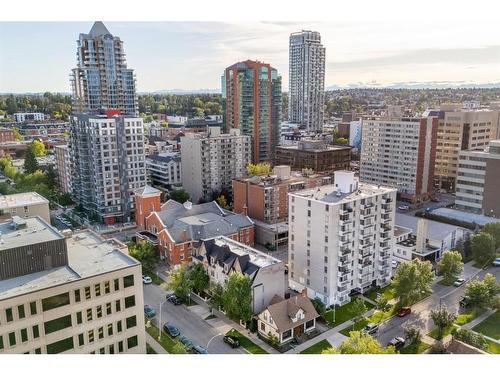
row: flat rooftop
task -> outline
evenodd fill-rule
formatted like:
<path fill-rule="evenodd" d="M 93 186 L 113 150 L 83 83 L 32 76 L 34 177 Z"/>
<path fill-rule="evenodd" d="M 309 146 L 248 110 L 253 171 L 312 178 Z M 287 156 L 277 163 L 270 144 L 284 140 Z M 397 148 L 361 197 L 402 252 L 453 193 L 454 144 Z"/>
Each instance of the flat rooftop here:
<path fill-rule="evenodd" d="M 7 209 L 16 207 L 33 205 L 45 203 L 49 204 L 49 201 L 36 192 L 25 192 L 27 193 L 22 193 L 7 195 L 0 196 L 0 209 Z"/>
<path fill-rule="evenodd" d="M 115 240 L 106 240 L 94 232 L 87 230 L 75 232 L 72 237 L 67 239 L 68 259 L 68 265 L 66 266 L 0 281 L 0 300 L 11 298 L 20 295 L 30 293 L 74 281 L 134 266 L 140 264 L 136 260 L 119 250 L 119 243 Z"/>
<path fill-rule="evenodd" d="M 449 234 L 458 229 L 463 230 L 468 230 L 461 227 L 435 221 L 429 221 L 427 229 L 427 238 L 430 240 L 434 240 L 441 241 L 446 238 Z M 412 229 L 413 232 L 416 233 L 418 224 L 419 217 L 397 213 L 395 222 L 397 226 L 401 226 Z"/>
<path fill-rule="evenodd" d="M 1 235 L 0 246 L 0 251 L 13 248 L 51 241 L 64 238 L 62 234 L 44 220 L 39 217 L 25 218 L 16 217 L 21 222 L 26 224 L 16 228 L 12 220 L 0 223 L 0 231 Z"/>
<path fill-rule="evenodd" d="M 324 148 L 300 148 L 299 144 L 294 144 L 292 145 L 285 145 L 277 146 L 278 148 L 285 149 L 298 150 L 308 152 L 313 152 L 318 153 L 330 151 L 350 150 L 351 148 L 346 146 L 328 145 Z M 307 141 L 313 144 L 320 144 L 318 140 L 317 143 L 313 143 L 313 141 Z"/>
<path fill-rule="evenodd" d="M 396 225 L 394 229 L 394 236 L 397 237 L 407 234 L 412 233 L 412 229 Z"/>
<path fill-rule="evenodd" d="M 347 203 L 352 201 L 392 192 L 397 190 L 393 188 L 363 183 L 358 183 L 358 189 L 348 193 L 338 193 L 338 188 L 332 184 L 326 185 L 291 193 L 290 194 L 328 203 Z"/>

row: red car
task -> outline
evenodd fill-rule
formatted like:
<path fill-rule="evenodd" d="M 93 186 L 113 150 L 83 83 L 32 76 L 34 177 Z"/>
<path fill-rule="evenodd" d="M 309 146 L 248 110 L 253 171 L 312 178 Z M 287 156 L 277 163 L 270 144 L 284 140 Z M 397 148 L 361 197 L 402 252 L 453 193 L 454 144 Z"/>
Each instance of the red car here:
<path fill-rule="evenodd" d="M 403 317 L 410 314 L 411 312 L 411 308 L 409 307 L 403 307 L 398 310 L 397 315 L 399 317 Z"/>

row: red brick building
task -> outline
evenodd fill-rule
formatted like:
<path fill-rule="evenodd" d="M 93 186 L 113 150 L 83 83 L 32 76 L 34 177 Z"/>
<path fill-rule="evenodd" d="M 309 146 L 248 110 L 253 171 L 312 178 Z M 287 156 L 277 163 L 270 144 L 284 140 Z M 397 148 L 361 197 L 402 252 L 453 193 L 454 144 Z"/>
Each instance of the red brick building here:
<path fill-rule="evenodd" d="M 9 142 L 14 142 L 15 140 L 14 132 L 13 129 L 4 128 L 0 128 L 0 143 Z"/>

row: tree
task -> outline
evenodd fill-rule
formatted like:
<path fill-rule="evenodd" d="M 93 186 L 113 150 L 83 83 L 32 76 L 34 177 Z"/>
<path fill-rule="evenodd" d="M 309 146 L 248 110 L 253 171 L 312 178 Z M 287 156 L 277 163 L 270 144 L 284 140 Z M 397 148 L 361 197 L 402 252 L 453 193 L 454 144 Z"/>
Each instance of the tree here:
<path fill-rule="evenodd" d="M 174 269 L 169 272 L 169 281 L 167 285 L 167 288 L 174 291 L 177 296 L 183 300 L 186 300 L 189 294 L 192 292 L 193 288 L 192 282 L 189 278 L 187 268 L 187 264 L 183 263 L 178 267 Z"/>
<path fill-rule="evenodd" d="M 356 298 L 353 302 L 352 306 L 350 308 L 350 312 L 353 316 L 352 321 L 353 319 L 353 328 L 354 330 L 354 325 L 361 321 L 363 318 L 363 314 L 367 313 L 367 308 L 364 302 L 361 298 Z"/>
<path fill-rule="evenodd" d="M 227 203 L 226 197 L 224 195 L 220 195 L 216 200 L 216 201 L 220 207 L 224 209 L 228 209 L 229 207 Z"/>
<path fill-rule="evenodd" d="M 326 307 L 324 303 L 322 302 L 320 298 L 316 297 L 313 301 L 312 299 L 312 303 L 316 310 L 319 315 L 323 317 L 326 312 Z"/>
<path fill-rule="evenodd" d="M 57 184 L 57 174 L 53 166 L 51 165 L 49 165 L 46 170 L 45 172 L 47 184 L 50 189 L 55 189 Z"/>
<path fill-rule="evenodd" d="M 24 166 L 25 173 L 31 174 L 32 173 L 36 172 L 39 168 L 39 167 L 34 151 L 32 147 L 28 147 L 25 157 Z"/>
<path fill-rule="evenodd" d="M 0 158 L 0 169 L 4 175 L 12 180 L 14 180 L 17 174 L 17 170 L 13 167 L 12 163 L 12 159 L 9 155 L 4 157 Z"/>
<path fill-rule="evenodd" d="M 335 143 L 339 144 L 340 145 L 347 145 L 349 141 L 347 138 L 342 137 L 335 139 Z"/>
<path fill-rule="evenodd" d="M 466 285 L 465 292 L 465 297 L 469 305 L 476 307 L 483 307 L 491 305 L 499 291 L 500 286 L 496 281 L 496 277 L 489 273 L 485 275 L 483 280 L 476 279 L 471 281 Z"/>
<path fill-rule="evenodd" d="M 438 328 L 438 340 L 442 339 L 443 335 L 444 329 L 452 324 L 457 315 L 443 308 L 439 308 L 441 309 L 431 310 L 430 315 L 434 323 Z"/>
<path fill-rule="evenodd" d="M 271 169 L 271 165 L 267 162 L 263 162 L 261 163 L 254 164 L 250 163 L 246 166 L 247 173 L 249 176 L 262 175 L 268 175 Z"/>
<path fill-rule="evenodd" d="M 399 301 L 399 304 L 403 306 L 412 304 L 416 302 L 426 295 L 432 293 L 431 284 L 434 276 L 430 262 L 423 262 L 417 259 L 411 261 L 401 263 L 396 270 L 392 283 L 393 290 L 396 297 Z"/>
<path fill-rule="evenodd" d="M 383 316 L 384 313 L 389 311 L 391 309 L 391 305 L 388 298 L 381 294 L 376 298 L 375 303 L 376 301 L 376 308 L 377 310 L 382 312 L 382 314 L 380 314 L 379 322 L 382 320 Z"/>
<path fill-rule="evenodd" d="M 209 293 L 211 296 L 210 302 L 211 306 L 217 309 L 223 307 L 224 300 L 223 302 L 224 289 L 223 286 L 217 283 L 210 283 L 209 288 Z"/>
<path fill-rule="evenodd" d="M 349 335 L 351 336 L 339 345 L 337 349 L 334 348 L 325 350 L 321 354 L 395 354 L 395 350 L 394 346 L 389 346 L 385 348 L 381 347 L 380 343 L 370 335 L 366 333 L 359 331 L 351 331 Z"/>
<path fill-rule="evenodd" d="M 484 278 L 483 282 L 486 287 L 487 288 L 490 299 L 492 301 L 500 291 L 500 286 L 497 282 L 495 276 L 490 273 L 487 273 Z"/>
<path fill-rule="evenodd" d="M 495 241 L 495 249 L 500 248 L 500 223 L 488 223 L 483 227 L 482 232 L 487 233 L 491 235 Z"/>
<path fill-rule="evenodd" d="M 422 338 L 422 334 L 420 329 L 416 327 L 412 326 L 408 326 L 404 328 L 405 336 L 408 341 L 410 345 L 413 344 L 420 342 Z"/>
<path fill-rule="evenodd" d="M 142 263 L 143 268 L 149 270 L 153 269 L 157 262 L 157 252 L 155 247 L 150 242 L 143 240 L 139 240 L 136 242 L 129 242 L 128 246 L 129 254 L 140 262 Z"/>
<path fill-rule="evenodd" d="M 443 255 L 441 260 L 439 261 L 438 266 L 439 271 L 443 276 L 446 283 L 451 283 L 457 279 L 460 275 L 463 270 L 464 266 L 462 262 L 462 257 L 460 253 L 456 251 L 446 251 Z"/>
<path fill-rule="evenodd" d="M 225 290 L 223 294 L 223 303 L 224 309 L 228 317 L 234 320 L 246 322 L 250 320 L 252 315 L 252 292 L 251 288 L 252 282 L 248 276 L 238 272 L 233 272 L 227 280 Z"/>
<path fill-rule="evenodd" d="M 201 263 L 196 263 L 190 268 L 189 273 L 189 277 L 191 281 L 193 286 L 193 290 L 197 293 L 201 293 L 209 287 L 209 276 Z"/>
<path fill-rule="evenodd" d="M 46 154 L 46 150 L 45 146 L 43 142 L 37 139 L 35 139 L 31 144 L 29 147 L 32 148 L 33 151 L 35 156 L 38 157 L 45 156 Z"/>
<path fill-rule="evenodd" d="M 169 195 L 169 198 L 176 201 L 180 203 L 184 203 L 190 199 L 190 197 L 188 193 L 183 189 L 175 189 L 171 191 Z"/>
<path fill-rule="evenodd" d="M 16 141 L 22 141 L 24 139 L 20 132 L 18 128 L 14 127 L 13 129 L 14 137 Z"/>
<path fill-rule="evenodd" d="M 492 235 L 488 233 L 482 232 L 473 236 L 471 242 L 471 248 L 473 257 L 476 262 L 480 265 L 486 264 L 489 261 L 495 256 L 495 241 Z"/>

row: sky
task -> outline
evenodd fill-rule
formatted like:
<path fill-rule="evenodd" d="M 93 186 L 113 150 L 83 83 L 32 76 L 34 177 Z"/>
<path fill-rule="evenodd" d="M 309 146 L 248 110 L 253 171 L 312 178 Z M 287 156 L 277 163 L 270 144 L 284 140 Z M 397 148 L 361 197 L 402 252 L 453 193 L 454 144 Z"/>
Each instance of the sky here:
<path fill-rule="evenodd" d="M 443 17 L 439 23 L 434 17 L 408 20 L 396 16 L 388 22 L 385 18 L 363 19 L 336 17 L 334 21 L 306 22 L 109 22 L 103 21 L 111 33 L 121 38 L 124 44 L 128 67 L 136 71 L 138 92 L 180 89 L 185 90 L 220 89 L 220 76 L 226 67 L 236 62 L 248 59 L 264 61 L 276 68 L 283 79 L 283 91 L 288 90 L 288 34 L 304 29 L 319 31 L 326 50 L 326 73 L 325 84 L 326 88 L 368 86 L 377 87 L 416 83 L 432 86 L 436 84 L 500 84 L 500 35 L 496 23 L 473 19 L 468 22 L 459 22 L 451 17 Z M 94 22 L 0 22 L 0 92 L 70 92 L 69 73 L 76 64 L 76 43 L 79 33 L 87 33 Z"/>

